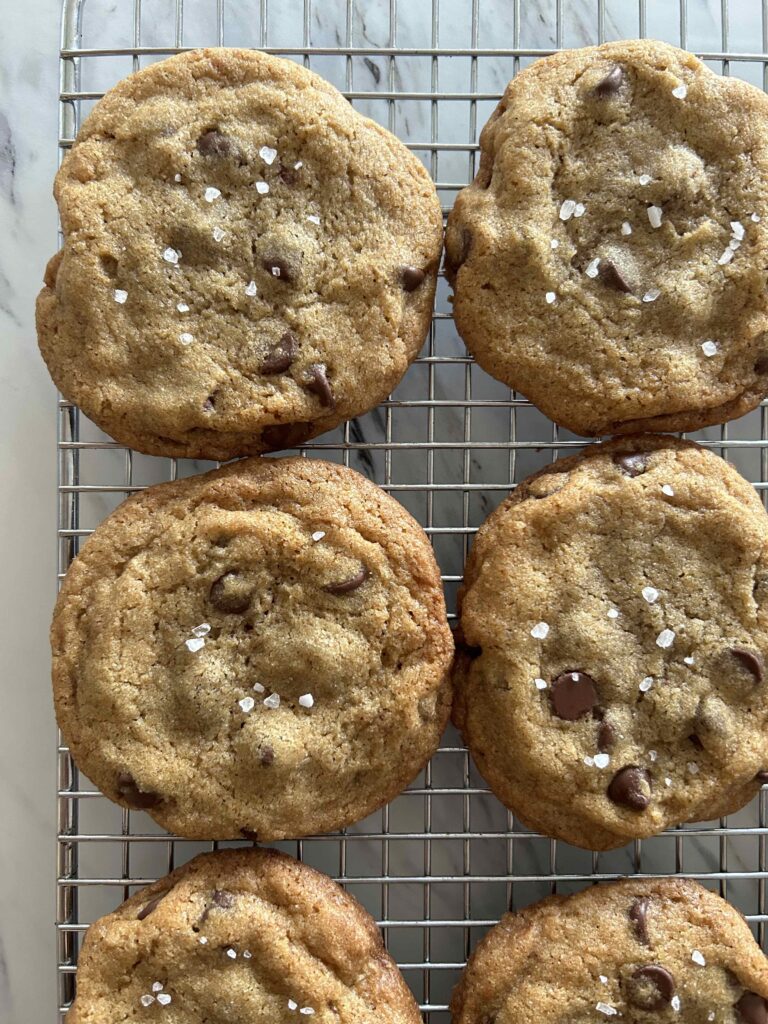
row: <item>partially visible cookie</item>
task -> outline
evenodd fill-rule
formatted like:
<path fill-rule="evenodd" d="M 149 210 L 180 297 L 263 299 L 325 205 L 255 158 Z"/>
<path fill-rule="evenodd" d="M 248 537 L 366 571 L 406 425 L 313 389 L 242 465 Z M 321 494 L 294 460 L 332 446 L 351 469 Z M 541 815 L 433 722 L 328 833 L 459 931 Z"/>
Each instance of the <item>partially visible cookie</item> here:
<path fill-rule="evenodd" d="M 640 436 L 588 448 L 583 454 L 561 460 L 521 484 L 481 526 L 466 567 L 460 609 L 463 643 L 456 667 L 455 718 L 479 768 L 498 797 L 532 828 L 589 849 L 609 849 L 683 822 L 714 818 L 737 810 L 757 793 L 768 769 L 768 518 L 753 488 L 722 459 L 693 444 L 656 436 Z"/>
<path fill-rule="evenodd" d="M 84 123 L 57 177 L 55 186 L 65 245 L 49 264 L 37 311 L 40 349 L 57 386 L 97 424 L 122 443 L 151 454 L 219 459 L 291 447 L 371 409 L 390 393 L 419 352 L 429 326 L 442 242 L 442 214 L 434 185 L 418 158 L 389 132 L 357 113 L 333 86 L 296 63 L 255 51 L 222 48 L 187 52 L 145 68 L 122 81 L 99 102 Z"/>
<path fill-rule="evenodd" d="M 458 331 L 483 369 L 522 393 L 555 421 L 585 436 L 647 430 L 690 430 L 736 418 L 756 406 L 768 390 L 768 96 L 744 81 L 716 75 L 691 54 L 654 40 L 631 40 L 557 53 L 532 65 L 513 80 L 480 136 L 480 169 L 473 183 L 459 194 L 448 221 L 445 265 L 455 288 L 454 311 Z"/>
<path fill-rule="evenodd" d="M 636 1022 L 683 1022 L 687 1024 L 763 1024 L 768 1018 L 768 964 L 743 917 L 719 896 L 684 878 L 663 878 L 651 880 L 630 879 L 594 887 L 570 896 L 555 896 L 507 916 L 480 941 L 452 997 L 452 1024 L 538 1024 L 542 1021 L 590 1024 L 607 1019 Z"/>
<path fill-rule="evenodd" d="M 419 1009 L 396 966 L 384 949 L 379 932 L 364 907 L 323 874 L 279 852 L 252 848 L 201 855 L 131 898 L 89 928 L 78 963 L 76 999 L 68 1015 L 68 1024 L 108 1024 L 119 1021 L 172 1021 L 176 1024 L 266 1021 L 298 1024 L 310 1017 L 319 1024 L 420 1024 Z"/>
<path fill-rule="evenodd" d="M 393 498 L 352 470 L 314 459 L 248 459 L 207 474 L 153 487 L 124 502 L 91 536 L 64 578 L 52 625 L 54 698 L 60 727 L 80 769 L 109 797 L 127 807 L 145 809 L 165 828 L 188 837 L 275 839 L 327 832 L 363 818 L 404 789 L 435 751 L 449 713 L 452 640 L 447 623 L 440 575 L 429 541 L 416 522 Z"/>

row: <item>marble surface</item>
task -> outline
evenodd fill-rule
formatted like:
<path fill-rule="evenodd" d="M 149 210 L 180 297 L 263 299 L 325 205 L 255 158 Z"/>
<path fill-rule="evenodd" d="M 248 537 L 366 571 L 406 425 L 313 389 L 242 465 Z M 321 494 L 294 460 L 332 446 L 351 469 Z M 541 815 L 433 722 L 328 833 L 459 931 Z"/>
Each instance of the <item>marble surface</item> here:
<path fill-rule="evenodd" d="M 0 763 L 0 1023 L 55 1020 L 55 731 L 49 696 L 47 626 L 55 592 L 56 456 L 55 394 L 33 343 L 33 304 L 45 263 L 56 244 L 56 217 L 49 186 L 56 166 L 59 0 L 0 0 L 5 16 L 0 33 L 0 334 L 4 343 L 0 445 L 5 584 L 0 591 L 3 659 Z M 377 481 L 393 483 L 396 495 L 429 526 L 476 526 L 504 493 L 501 485 L 526 474 L 553 455 L 533 448 L 533 441 L 576 441 L 529 408 L 518 414 L 517 439 L 529 443 L 510 465 L 507 451 L 490 448 L 440 450 L 429 463 L 424 455 L 394 452 L 388 464 L 380 451 L 352 453 L 351 464 Z M 258 46 L 263 23 L 273 46 L 301 46 L 304 30 L 313 46 L 385 46 L 390 42 L 389 2 L 354 0 L 347 26 L 347 0 L 314 0 L 304 23 L 304 0 L 271 0 L 261 22 L 258 0 L 224 0 L 224 43 Z M 472 44 L 489 48 L 514 44 L 514 5 L 508 0 L 477 0 L 477 24 L 472 27 L 472 0 L 439 0 L 439 32 L 434 31 L 432 0 L 397 4 L 396 43 L 401 46 L 462 48 Z M 394 87 L 398 92 L 468 91 L 472 70 L 467 57 L 390 59 L 372 53 L 348 61 L 337 56 L 316 57 L 312 67 L 340 87 L 373 94 Z M 646 32 L 703 51 L 754 51 L 762 35 L 760 0 L 731 0 L 728 38 L 724 42 L 720 0 L 687 0 L 687 38 L 681 41 L 679 7 L 671 0 L 646 0 Z M 445 103 L 436 111 L 429 102 L 402 98 L 390 109 L 386 101 L 369 95 L 354 104 L 412 142 L 462 143 L 489 112 L 493 101 Z M 598 25 L 595 0 L 564 0 L 561 33 L 555 30 L 556 0 L 522 0 L 519 45 L 536 49 L 596 42 Z M 85 0 L 83 7 L 84 46 L 129 46 L 135 37 L 131 0 Z M 644 868 L 675 871 L 682 850 L 687 871 L 717 870 L 721 852 L 716 839 L 705 842 L 691 837 L 684 842 L 665 838 L 644 843 Z M 351 428 L 351 439 L 383 440 L 389 427 L 393 440 L 427 439 L 424 414 L 398 407 L 366 416 Z M 534 877 L 554 867 L 549 841 L 528 840 L 516 849 L 515 872 L 532 880 L 516 884 L 515 902 L 526 903 L 547 891 Z M 176 42 L 172 0 L 142 0 L 141 44 L 166 47 Z M 444 150 L 434 157 L 425 149 L 420 153 L 437 178 L 446 207 L 471 170 L 467 152 Z M 184 45 L 217 42 L 216 0 L 185 0 Z M 607 0 L 602 8 L 607 39 L 639 34 L 638 6 L 634 0 Z M 107 57 L 84 62 L 82 88 L 98 92 L 132 69 L 129 59 Z M 471 418 L 471 439 L 479 443 L 509 437 L 509 410 L 489 407 Z M 516 68 L 514 59 L 489 56 L 477 61 L 477 91 L 497 94 Z M 123 482 L 126 468 L 123 453 L 109 452 L 81 466 L 85 482 Z M 431 378 L 436 400 L 464 397 L 468 380 L 463 365 L 442 365 Z M 497 844 L 473 844 L 472 872 L 503 874 L 509 849 L 503 839 Z M 463 439 L 466 424 L 462 407 L 437 409 L 432 425 L 435 439 L 448 442 Z M 476 888 L 471 910 L 475 918 L 496 918 L 509 894 L 502 883 Z M 466 498 L 450 489 L 431 498 L 407 488 L 429 473 L 436 482 L 457 483 L 466 475 L 483 486 Z M 390 871 L 407 875 L 424 870 L 422 844 L 394 843 Z M 446 574 L 459 576 L 464 552 L 464 539 L 435 534 L 435 546 Z M 393 804 L 389 827 L 405 831 L 422 826 L 422 799 L 413 797 Z M 475 799 L 472 828 L 504 831 L 507 817 L 495 800 Z M 434 872 L 461 875 L 467 854 L 460 841 L 435 847 Z M 123 822 L 111 804 L 93 799 L 83 828 L 119 832 Z M 437 916 L 462 916 L 463 892 L 458 886 L 434 886 L 432 912 Z M 132 859 L 131 874 L 146 877 L 163 871 L 169 850 L 157 843 Z M 434 828 L 461 831 L 466 825 L 460 800 L 435 802 Z M 169 461 L 136 457 L 131 467 L 133 483 L 149 483 L 169 475 Z M 730 869 L 756 867 L 757 845 L 747 838 L 727 840 Z M 443 355 L 464 354 L 450 319 L 437 320 L 432 352 Z M 429 381 L 427 367 L 414 367 L 396 393 L 396 399 L 424 398 Z M 360 872 L 382 853 L 374 841 L 350 844 L 348 873 Z M 472 369 L 472 398 L 492 401 L 508 397 L 504 388 Z M 577 873 L 591 871 L 591 855 L 561 847 L 556 869 Z M 86 920 L 120 902 L 121 890 L 103 890 L 83 902 Z M 304 846 L 310 860 L 334 873 L 339 851 L 321 842 Z M 433 782 L 461 786 L 462 755 L 434 768 Z M 115 502 L 99 494 L 83 504 L 84 525 L 94 526 Z M 636 852 L 630 849 L 600 858 L 600 871 L 632 871 Z M 761 478 L 757 454 L 733 447 L 728 453 L 749 479 Z M 757 895 L 751 883 L 731 883 L 728 896 L 754 914 Z M 758 412 L 729 427 L 730 440 L 760 436 Z M 87 865 L 88 872 L 111 874 L 118 851 L 104 847 Z M 395 885 L 389 912 L 407 914 L 415 892 Z M 728 70 L 760 85 L 762 65 L 733 61 Z M 420 960 L 423 950 L 404 937 L 396 952 L 409 961 Z M 433 1002 L 443 1001 L 452 977 L 446 973 L 429 994 Z M 461 943 L 434 952 L 449 960 L 463 957 Z M 170 848 L 178 863 L 194 852 L 194 843 Z M 759 821 L 756 804 L 736 819 L 751 827 Z M 438 312 L 449 311 L 444 284 L 438 298 Z M 151 834 L 153 825 L 138 815 L 134 826 Z M 377 893 L 357 891 L 376 911 Z M 179 471 L 187 474 L 206 467 L 186 462 Z M 102 436 L 83 423 L 83 437 Z M 322 441 L 338 444 L 340 432 Z"/>

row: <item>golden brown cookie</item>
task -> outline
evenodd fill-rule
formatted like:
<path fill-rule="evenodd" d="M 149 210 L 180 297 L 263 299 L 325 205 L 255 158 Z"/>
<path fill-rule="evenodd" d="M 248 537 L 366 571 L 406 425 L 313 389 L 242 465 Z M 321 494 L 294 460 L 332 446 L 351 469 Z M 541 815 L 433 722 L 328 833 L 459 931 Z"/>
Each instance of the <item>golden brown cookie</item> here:
<path fill-rule="evenodd" d="M 764 1024 L 768 1016 L 768 965 L 745 920 L 730 904 L 692 881 L 677 877 L 648 880 L 629 879 L 593 887 L 570 896 L 555 896 L 504 917 L 479 943 L 452 998 L 452 1024 L 538 1024 L 542 1021 L 594 1024 L 605 1020 L 628 1021 L 637 1024 Z"/>
<path fill-rule="evenodd" d="M 284 854 L 255 848 L 203 854 L 135 895 L 89 928 L 78 963 L 76 999 L 67 1018 L 68 1024 L 110 1024 L 117 1021 L 172 1021 L 176 1024 L 265 1021 L 299 1024 L 310 1019 L 318 1024 L 420 1024 L 418 1007 L 383 943 L 374 922 L 360 904 L 326 876 Z"/>
<path fill-rule="evenodd" d="M 37 305 L 40 348 L 56 385 L 96 423 L 122 443 L 151 454 L 219 459 L 294 446 L 372 408 L 389 394 L 418 353 L 429 326 L 442 241 L 442 216 L 434 185 L 418 158 L 385 129 L 358 114 L 334 87 L 296 63 L 254 51 L 221 48 L 183 53 L 145 68 L 120 82 L 94 107 L 57 176 L 55 189 L 65 239 L 63 249 L 51 260 Z"/>
<path fill-rule="evenodd" d="M 396 501 L 353 470 L 314 459 L 249 459 L 206 474 L 152 487 L 126 501 L 97 529 L 69 569 L 56 606 L 52 628 L 54 697 L 60 726 L 80 769 L 109 797 L 127 807 L 146 809 L 165 828 L 188 837 L 277 839 L 331 831 L 363 818 L 404 789 L 435 751 L 450 710 L 449 670 L 453 651 L 438 567 L 424 531 Z"/>
<path fill-rule="evenodd" d="M 498 797 L 530 827 L 588 849 L 609 849 L 683 822 L 715 818 L 738 809 L 756 794 L 768 771 L 768 518 L 753 488 L 721 458 L 693 444 L 656 436 L 639 436 L 588 448 L 583 454 L 558 461 L 521 484 L 481 526 L 466 567 L 460 610 L 464 644 L 456 666 L 455 718 L 479 768 Z"/>
<path fill-rule="evenodd" d="M 555 421 L 585 436 L 657 430 L 691 430 L 737 417 L 756 406 L 768 390 L 768 96 L 736 78 L 717 76 L 691 54 L 653 40 L 632 40 L 561 52 L 535 63 L 512 81 L 482 133 L 480 168 L 474 182 L 460 193 L 448 221 L 445 264 L 455 288 L 454 313 L 459 332 L 482 367 L 527 397 Z"/>

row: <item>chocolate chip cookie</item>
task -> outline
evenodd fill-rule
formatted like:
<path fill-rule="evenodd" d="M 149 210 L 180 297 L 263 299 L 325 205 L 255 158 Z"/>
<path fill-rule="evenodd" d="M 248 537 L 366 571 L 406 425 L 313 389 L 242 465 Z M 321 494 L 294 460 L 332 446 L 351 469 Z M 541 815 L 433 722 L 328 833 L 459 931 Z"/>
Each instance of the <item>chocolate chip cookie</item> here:
<path fill-rule="evenodd" d="M 768 965 L 745 920 L 731 905 L 694 882 L 676 877 L 643 881 L 632 879 L 593 887 L 570 896 L 554 896 L 505 917 L 479 944 L 454 992 L 451 1006 L 454 1024 L 527 1024 L 544 1020 L 574 1024 L 592 1024 L 605 1018 L 636 1022 L 684 1022 L 688 1024 L 764 1024 L 768 1017 Z"/>
<path fill-rule="evenodd" d="M 110 798 L 127 807 L 145 809 L 164 827 L 186 837 L 272 840 L 334 830 L 364 817 L 402 791 L 434 753 L 449 713 L 452 648 L 439 571 L 425 533 L 395 500 L 352 470 L 316 460 L 246 460 L 200 476 L 152 487 L 126 501 L 97 529 L 69 569 L 56 606 L 52 628 L 54 694 L 59 725 L 81 770 Z"/>
<path fill-rule="evenodd" d="M 253 848 L 202 855 L 127 900 L 117 910 L 93 924 L 86 935 L 78 966 L 76 999 L 67 1018 L 68 1024 L 105 1024 L 112 1021 L 173 1020 L 174 1024 L 199 1024 L 203 1021 L 268 1021 L 298 1024 L 310 1017 L 319 1024 L 366 1024 L 373 1020 L 399 1024 L 420 1024 L 419 1010 L 398 969 L 385 950 L 375 923 L 361 905 L 323 874 L 281 853 Z"/>
<path fill-rule="evenodd" d="M 764 662 L 768 654 L 768 518 L 753 488 L 722 459 L 693 444 L 655 436 L 639 436 L 588 448 L 583 454 L 558 461 L 518 486 L 480 528 L 467 565 L 460 606 L 463 641 L 457 662 L 455 718 L 482 773 L 497 796 L 529 826 L 587 849 L 609 849 L 682 822 L 715 818 L 738 809 L 757 793 L 768 769 L 768 693 Z"/>
<path fill-rule="evenodd" d="M 768 391 L 768 97 L 743 81 L 717 76 L 691 54 L 656 41 L 636 40 L 562 52 L 537 62 L 513 80 L 481 134 L 479 171 L 473 183 L 460 193 L 448 222 L 445 265 L 455 288 L 454 309 L 457 328 L 483 369 L 525 395 L 552 419 L 580 434 L 593 435 L 654 430 L 691 430 L 737 417 L 756 406 Z"/>
<path fill-rule="evenodd" d="M 57 177 L 55 189 L 65 238 L 63 249 L 50 262 L 37 308 L 40 349 L 58 388 L 104 430 L 122 443 L 151 454 L 219 459 L 294 446 L 374 407 L 393 389 L 417 354 L 428 330 L 442 242 L 442 216 L 434 185 L 420 161 L 386 130 L 355 112 L 336 88 L 297 64 L 256 51 L 214 49 L 184 53 L 142 69 L 113 88 L 87 118 Z"/>

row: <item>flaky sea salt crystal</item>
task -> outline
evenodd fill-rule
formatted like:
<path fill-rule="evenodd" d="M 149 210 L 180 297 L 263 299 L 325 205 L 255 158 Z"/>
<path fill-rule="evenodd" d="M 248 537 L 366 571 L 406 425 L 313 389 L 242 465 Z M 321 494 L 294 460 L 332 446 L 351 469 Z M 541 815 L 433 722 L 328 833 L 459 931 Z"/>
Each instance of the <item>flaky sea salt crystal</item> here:
<path fill-rule="evenodd" d="M 656 602 L 659 596 L 659 592 L 653 587 L 647 586 L 642 589 L 642 596 L 647 603 L 652 604 Z"/>
<path fill-rule="evenodd" d="M 221 192 L 218 188 L 212 187 L 207 187 L 204 192 L 204 198 L 206 202 L 211 203 L 213 202 L 221 196 Z"/>
<path fill-rule="evenodd" d="M 307 708 L 311 708 L 314 704 L 314 699 L 312 694 L 307 693 L 299 697 L 298 702 L 302 707 Z"/>
<path fill-rule="evenodd" d="M 263 703 L 267 708 L 272 709 L 277 709 L 280 705 L 280 697 L 278 693 L 273 693 L 264 699 Z"/>
<path fill-rule="evenodd" d="M 267 194 L 270 191 L 268 183 L 263 181 L 258 181 L 255 183 L 255 187 L 258 194 L 263 195 Z"/>
<path fill-rule="evenodd" d="M 672 89 L 671 92 L 674 97 L 678 99 L 684 99 L 687 95 L 687 86 L 681 83 L 681 84 Z"/>
<path fill-rule="evenodd" d="M 195 637 L 185 641 L 185 644 L 189 651 L 193 653 L 197 652 L 205 646 L 205 639 Z"/>
<path fill-rule="evenodd" d="M 623 221 L 621 227 L 621 231 L 622 235 L 628 236 L 632 234 L 632 228 L 629 222 Z"/>
<path fill-rule="evenodd" d="M 576 202 L 571 199 L 565 199 L 561 205 L 559 212 L 559 218 L 564 221 L 570 220 L 576 208 Z"/>
<path fill-rule="evenodd" d="M 662 221 L 662 210 L 659 206 L 652 205 L 647 208 L 647 214 L 649 222 L 654 229 L 658 229 L 661 225 Z"/>
<path fill-rule="evenodd" d="M 113 295 L 114 293 L 114 300 L 119 304 L 123 304 L 127 301 L 128 295 L 128 291 L 121 289 L 115 289 Z"/>
<path fill-rule="evenodd" d="M 246 713 L 251 712 L 255 705 L 255 702 L 253 698 L 248 696 L 238 701 L 238 703 L 242 711 Z"/>
<path fill-rule="evenodd" d="M 251 280 L 245 287 L 245 294 L 249 297 L 254 297 L 257 293 L 257 287 L 255 282 Z"/>
<path fill-rule="evenodd" d="M 534 639 L 545 639 L 549 632 L 549 625 L 544 622 L 539 622 L 531 629 L 530 634 Z"/>
<path fill-rule="evenodd" d="M 548 304 L 553 304 L 556 300 L 557 296 L 555 292 L 550 291 L 545 294 L 545 299 Z"/>
<path fill-rule="evenodd" d="M 671 647 L 675 639 L 675 632 L 670 629 L 666 628 L 660 632 L 656 639 L 656 643 L 660 648 L 665 649 Z"/>
<path fill-rule="evenodd" d="M 596 278 L 599 272 L 600 258 L 597 257 L 590 261 L 585 269 L 585 274 L 591 278 Z"/>
<path fill-rule="evenodd" d="M 268 165 L 272 164 L 277 156 L 277 150 L 267 146 L 262 146 L 259 151 L 259 155 L 264 162 Z"/>
<path fill-rule="evenodd" d="M 708 340 L 701 343 L 701 348 L 705 356 L 712 357 L 716 355 L 718 350 L 717 344 L 713 340 Z"/>

